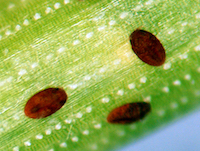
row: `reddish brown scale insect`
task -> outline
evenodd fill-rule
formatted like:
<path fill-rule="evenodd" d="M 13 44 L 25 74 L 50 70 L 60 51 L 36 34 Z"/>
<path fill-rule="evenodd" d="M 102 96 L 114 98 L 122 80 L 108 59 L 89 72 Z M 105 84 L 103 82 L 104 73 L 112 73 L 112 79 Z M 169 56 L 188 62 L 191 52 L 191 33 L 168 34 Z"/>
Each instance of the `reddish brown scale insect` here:
<path fill-rule="evenodd" d="M 148 103 L 142 102 L 138 102 L 136 103 L 129 103 L 121 106 L 117 108 L 116 108 L 110 112 L 107 118 L 107 120 L 109 123 L 120 124 L 127 124 L 132 123 L 144 118 L 145 115 L 150 112 L 151 108 L 150 104 Z"/>
<path fill-rule="evenodd" d="M 150 65 L 154 66 L 158 66 L 162 65 L 165 61 L 166 56 L 165 54 L 165 50 L 161 43 L 160 42 L 154 35 L 149 32 L 142 30 L 136 29 L 130 36 L 130 40 L 132 47 L 133 50 L 138 57 L 144 62 Z"/>
<path fill-rule="evenodd" d="M 59 88 L 49 88 L 44 90 L 43 90 L 37 93 L 30 98 L 26 104 L 24 110 L 25 115 L 29 117 L 30 118 L 38 119 L 40 118 L 44 118 L 48 116 L 49 116 L 54 113 L 62 107 L 65 103 L 67 99 L 67 95 L 63 89 Z"/>

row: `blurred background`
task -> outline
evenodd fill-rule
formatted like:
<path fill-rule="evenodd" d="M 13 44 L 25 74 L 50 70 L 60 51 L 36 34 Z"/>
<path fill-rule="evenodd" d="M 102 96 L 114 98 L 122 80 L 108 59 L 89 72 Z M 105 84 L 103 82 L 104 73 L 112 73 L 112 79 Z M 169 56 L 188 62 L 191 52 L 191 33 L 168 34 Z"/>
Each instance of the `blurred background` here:
<path fill-rule="evenodd" d="M 153 133 L 146 137 L 133 144 L 130 144 L 116 151 L 200 151 L 200 111 L 196 111 L 170 124 L 165 127 L 158 130 L 157 132 Z"/>

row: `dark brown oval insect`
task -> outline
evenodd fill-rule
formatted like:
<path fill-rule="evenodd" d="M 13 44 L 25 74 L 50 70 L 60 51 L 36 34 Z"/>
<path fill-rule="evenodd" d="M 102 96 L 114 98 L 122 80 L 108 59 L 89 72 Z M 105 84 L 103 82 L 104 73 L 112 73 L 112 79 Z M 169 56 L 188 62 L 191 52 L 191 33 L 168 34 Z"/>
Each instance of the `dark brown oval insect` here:
<path fill-rule="evenodd" d="M 30 98 L 26 104 L 24 110 L 25 115 L 31 118 L 37 119 L 42 118 L 49 116 L 54 113 L 62 107 L 65 103 L 67 99 L 67 95 L 63 89 L 59 88 L 50 88 L 43 90 L 37 93 Z"/>
<path fill-rule="evenodd" d="M 141 119 L 143 119 L 146 114 L 150 112 L 151 108 L 150 104 L 145 102 L 138 102 L 136 103 L 129 103 L 121 106 L 117 108 L 116 108 L 110 112 L 107 118 L 107 120 L 109 123 L 122 124 L 127 124 L 132 123 Z"/>
<path fill-rule="evenodd" d="M 166 56 L 165 54 L 165 50 L 164 48 L 158 39 L 152 34 L 151 33 L 144 30 L 142 30 L 136 29 L 130 36 L 130 40 L 132 47 L 133 50 L 138 57 L 144 62 L 150 65 L 154 66 L 158 66 L 162 65 L 165 61 Z"/>

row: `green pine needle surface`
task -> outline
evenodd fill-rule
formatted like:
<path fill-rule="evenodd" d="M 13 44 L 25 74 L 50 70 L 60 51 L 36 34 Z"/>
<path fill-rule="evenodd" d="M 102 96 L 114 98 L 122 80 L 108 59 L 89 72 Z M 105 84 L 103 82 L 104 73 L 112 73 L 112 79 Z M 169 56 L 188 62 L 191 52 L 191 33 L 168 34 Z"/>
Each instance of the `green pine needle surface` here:
<path fill-rule="evenodd" d="M 136 141 L 140 138 L 158 129 L 192 111 L 200 107 L 200 8 L 198 0 L 170 0 L 166 1 L 158 0 L 58 0 L 0 0 L 0 100 L 0 150 L 26 151 L 96 151 L 113 150 L 125 144 Z M 59 110 L 49 117 L 41 119 L 32 119 L 24 116 L 24 106 L 30 97 L 41 90 L 50 87 L 62 87 L 68 95 L 67 103 Z M 166 50 L 166 62 L 160 67 L 151 66 L 141 61 L 132 50 L 128 36 L 137 28 L 146 30 L 156 35 Z M 111 110 L 126 103 L 139 101 L 151 102 L 152 111 L 144 120 L 128 125 L 115 125 L 107 123 L 106 118 Z"/>

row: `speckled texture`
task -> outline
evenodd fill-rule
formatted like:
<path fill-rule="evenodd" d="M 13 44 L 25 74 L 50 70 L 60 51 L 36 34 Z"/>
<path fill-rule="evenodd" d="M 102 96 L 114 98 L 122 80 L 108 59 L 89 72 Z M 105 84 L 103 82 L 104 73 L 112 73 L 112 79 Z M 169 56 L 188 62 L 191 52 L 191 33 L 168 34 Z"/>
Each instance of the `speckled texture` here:
<path fill-rule="evenodd" d="M 86 0 L 82 1 L 74 0 L 12 0 L 6 1 L 0 0 L 0 75 L 0 133 L 1 137 L 0 150 L 11 150 L 15 151 L 22 150 L 52 151 L 73 150 L 80 151 L 97 150 L 101 151 L 113 149 L 126 143 L 135 141 L 142 136 L 154 131 L 165 124 L 182 116 L 188 112 L 199 107 L 200 91 L 200 47 L 199 43 L 200 39 L 200 14 L 197 0 L 192 1 L 188 0 L 153 1 L 111 0 Z M 23 112 L 24 107 L 27 101 L 36 91 L 48 87 L 61 87 L 68 93 L 68 103 L 51 116 L 44 119 L 35 120 L 26 117 Z M 129 40 L 130 34 L 139 27 L 156 35 L 163 45 L 166 51 L 166 61 L 164 65 L 159 67 L 148 66 L 139 60 L 132 50 Z M 151 102 L 152 112 L 144 121 L 127 126 L 110 125 L 105 121 L 110 110 L 126 103 L 140 101 Z"/>

